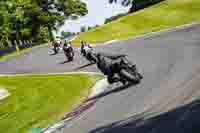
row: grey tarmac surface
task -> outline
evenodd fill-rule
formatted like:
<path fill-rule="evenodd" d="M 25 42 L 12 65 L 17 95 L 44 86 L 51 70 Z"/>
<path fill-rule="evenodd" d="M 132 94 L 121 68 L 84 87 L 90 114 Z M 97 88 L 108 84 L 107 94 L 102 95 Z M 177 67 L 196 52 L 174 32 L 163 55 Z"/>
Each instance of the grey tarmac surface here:
<path fill-rule="evenodd" d="M 96 47 L 95 49 L 101 52 L 117 54 L 127 54 L 130 60 L 135 63 L 144 77 L 141 84 L 124 88 L 120 88 L 119 84 L 115 84 L 108 89 L 109 93 L 97 98 L 98 100 L 96 104 L 89 111 L 85 112 L 81 118 L 73 121 L 71 124 L 61 131 L 63 133 L 134 133 L 146 133 L 191 132 L 200 132 L 200 118 L 198 118 L 200 111 L 200 106 L 197 100 L 200 95 L 200 25 L 197 24 L 189 27 L 159 34 L 152 35 L 115 43 L 103 46 Z M 77 50 L 75 61 L 72 63 L 63 63 L 65 60 L 64 54 L 54 55 L 50 56 L 51 50 L 47 47 L 43 47 L 38 49 L 34 49 L 30 52 L 10 59 L 0 63 L 0 73 L 4 74 L 25 73 L 39 73 L 56 72 L 79 71 L 97 71 L 95 64 L 87 67 L 81 67 L 87 64 L 87 61 L 81 57 L 79 52 Z"/>

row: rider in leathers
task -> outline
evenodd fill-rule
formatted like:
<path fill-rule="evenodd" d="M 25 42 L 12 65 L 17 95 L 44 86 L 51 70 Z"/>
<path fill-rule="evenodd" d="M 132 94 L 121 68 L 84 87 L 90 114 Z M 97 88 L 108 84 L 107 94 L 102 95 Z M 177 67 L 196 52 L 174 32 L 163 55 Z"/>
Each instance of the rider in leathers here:
<path fill-rule="evenodd" d="M 97 66 L 101 71 L 104 75 L 107 75 L 108 82 L 111 84 L 115 82 L 119 81 L 119 76 L 118 78 L 115 74 L 119 72 L 122 65 L 127 62 L 125 58 L 126 58 L 126 55 L 120 55 L 114 56 L 102 54 L 98 53 L 97 56 Z M 132 65 L 132 67 L 135 67 L 135 65 Z"/>
<path fill-rule="evenodd" d="M 83 41 L 81 41 L 81 54 L 84 56 L 86 56 L 86 51 L 84 49 L 85 45 Z"/>
<path fill-rule="evenodd" d="M 72 46 L 71 42 L 68 42 L 68 44 L 66 40 L 63 47 L 63 50 L 66 56 L 66 58 L 68 54 L 72 53 L 74 55 L 73 47 Z"/>
<path fill-rule="evenodd" d="M 60 42 L 56 41 L 53 41 L 52 43 L 53 49 L 56 55 L 58 52 L 58 50 L 60 46 Z"/>
<path fill-rule="evenodd" d="M 83 56 L 87 56 L 88 54 L 89 53 L 93 50 L 91 46 L 85 42 L 82 41 L 81 44 L 81 53 Z"/>

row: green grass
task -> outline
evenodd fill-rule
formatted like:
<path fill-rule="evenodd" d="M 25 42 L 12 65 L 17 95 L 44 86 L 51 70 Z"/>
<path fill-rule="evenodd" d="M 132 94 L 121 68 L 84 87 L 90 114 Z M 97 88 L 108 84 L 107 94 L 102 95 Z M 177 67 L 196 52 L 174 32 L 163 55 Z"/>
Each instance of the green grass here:
<path fill-rule="evenodd" d="M 50 124 L 60 119 L 63 115 L 65 113 L 70 110 L 82 100 L 88 93 L 90 87 L 95 84 L 95 82 L 101 77 L 97 76 L 92 76 L 81 74 L 75 74 L 71 75 L 64 74 L 62 75 L 42 75 L 22 76 L 0 77 L 0 86 L 7 89 L 11 95 L 4 100 L 0 101 L 0 129 L 1 133 L 25 133 L 32 128 L 41 127 L 45 127 Z"/>
<path fill-rule="evenodd" d="M 171 28 L 180 25 L 186 24 L 188 23 L 200 21 L 200 0 L 167 0 L 160 3 L 150 7 L 144 9 L 134 13 L 128 15 L 110 23 L 97 28 L 85 33 L 79 34 L 81 35 L 72 42 L 77 45 L 79 44 L 82 39 L 91 43 L 99 43 L 115 39 L 119 39 L 122 40 L 127 39 L 131 37 L 154 31 L 158 31 L 162 29 Z"/>
<path fill-rule="evenodd" d="M 3 61 L 7 60 L 8 59 L 16 56 L 24 53 L 28 52 L 34 48 L 38 48 L 43 46 L 48 44 L 40 44 L 42 45 L 37 45 L 30 48 L 27 48 L 19 51 L 15 51 L 11 53 L 6 54 L 2 56 L 0 56 L 0 62 Z"/>

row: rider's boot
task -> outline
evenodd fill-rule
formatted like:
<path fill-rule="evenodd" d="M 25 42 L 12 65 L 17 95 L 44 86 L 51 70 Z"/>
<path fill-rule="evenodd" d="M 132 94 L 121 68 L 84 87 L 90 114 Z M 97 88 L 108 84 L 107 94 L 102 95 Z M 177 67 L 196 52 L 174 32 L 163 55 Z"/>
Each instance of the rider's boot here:
<path fill-rule="evenodd" d="M 113 76 L 108 76 L 107 79 L 110 84 L 112 84 L 119 81 L 119 77 Z"/>
<path fill-rule="evenodd" d="M 142 79 L 143 79 L 143 77 L 139 72 L 138 74 L 139 78 Z"/>

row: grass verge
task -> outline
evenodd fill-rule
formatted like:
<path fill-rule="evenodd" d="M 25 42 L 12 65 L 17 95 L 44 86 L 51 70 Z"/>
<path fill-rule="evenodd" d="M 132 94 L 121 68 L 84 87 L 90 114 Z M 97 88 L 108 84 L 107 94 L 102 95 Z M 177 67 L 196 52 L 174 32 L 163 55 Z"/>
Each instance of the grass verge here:
<path fill-rule="evenodd" d="M 97 76 L 93 76 L 84 74 L 66 74 L 61 75 L 46 75 L 14 76 L 10 76 L 0 77 L 0 86 L 8 90 L 11 95 L 5 99 L 0 101 L 0 129 L 2 133 L 25 133 L 32 128 L 45 127 L 49 124 L 51 124 L 56 121 L 60 119 L 63 115 L 65 113 L 69 111 L 87 95 L 90 87 L 92 87 L 95 83 L 101 77 Z"/>
<path fill-rule="evenodd" d="M 158 31 L 164 29 L 170 28 L 188 23 L 200 21 L 200 0 L 167 0 L 155 5 L 150 7 L 128 15 L 110 23 L 89 31 L 81 34 L 72 42 L 77 45 L 80 44 L 80 41 L 83 40 L 87 41 L 91 43 L 100 43 L 111 40 L 122 40 L 127 39 L 134 36 L 140 35 L 145 33 Z"/>

